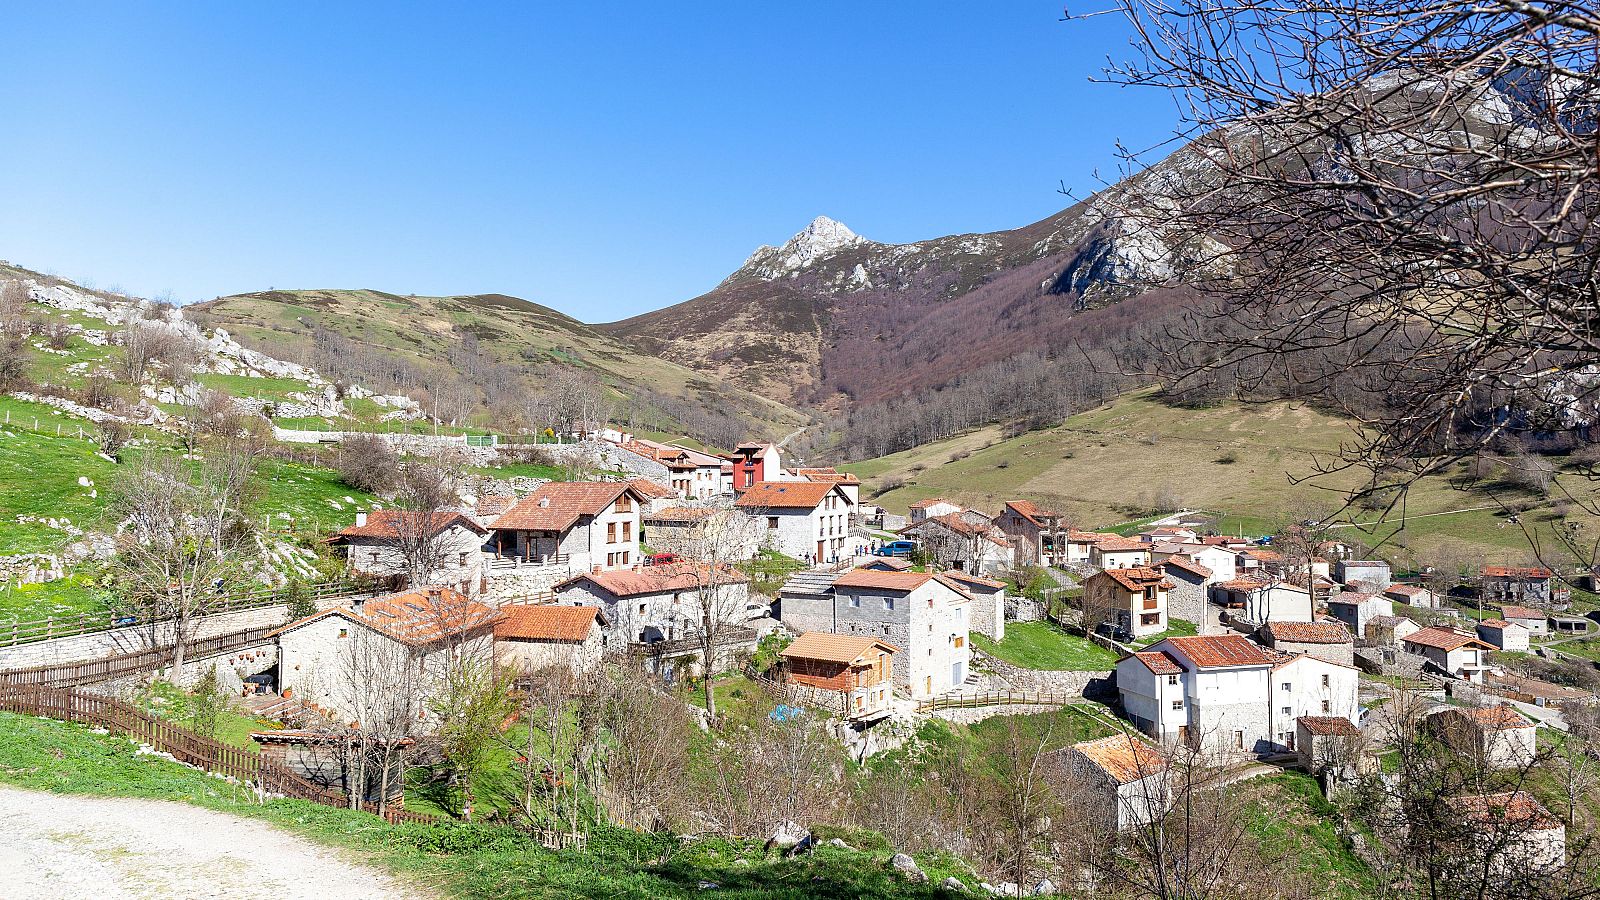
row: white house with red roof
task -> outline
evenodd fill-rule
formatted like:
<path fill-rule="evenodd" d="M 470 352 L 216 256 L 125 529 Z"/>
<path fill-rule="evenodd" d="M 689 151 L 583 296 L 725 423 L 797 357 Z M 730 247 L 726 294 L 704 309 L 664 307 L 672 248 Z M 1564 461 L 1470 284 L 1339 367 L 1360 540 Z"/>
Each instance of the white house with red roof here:
<path fill-rule="evenodd" d="M 1522 625 L 1499 619 L 1485 619 L 1478 623 L 1475 630 L 1478 637 L 1501 651 L 1520 652 L 1528 652 L 1530 645 L 1530 631 Z"/>
<path fill-rule="evenodd" d="M 1175 741 L 1216 753 L 1253 753 L 1269 751 L 1274 743 L 1270 705 L 1272 671 L 1280 659 L 1239 634 L 1168 638 L 1124 657 L 1116 664 L 1116 679 L 1124 710 L 1138 729 L 1159 741 Z"/>
<path fill-rule="evenodd" d="M 333 607 L 290 623 L 268 634 L 279 647 L 279 688 L 343 723 L 429 716 L 427 700 L 437 692 L 450 666 L 463 657 L 490 660 L 494 649 L 494 628 L 502 614 L 449 588 L 429 587 L 365 600 L 349 607 Z M 407 704 L 409 709 L 396 708 L 395 704 Z"/>
<path fill-rule="evenodd" d="M 1168 627 L 1168 593 L 1174 586 L 1161 569 L 1152 567 L 1107 568 L 1082 581 L 1086 627 L 1095 628 L 1105 622 L 1112 622 L 1121 634 L 1135 639 L 1164 632 Z"/>
<path fill-rule="evenodd" d="M 930 699 L 960 686 L 968 676 L 971 650 L 968 639 L 976 600 L 958 581 L 937 574 L 854 569 L 836 578 L 828 591 L 792 595 L 786 591 L 781 602 L 782 621 L 791 631 L 862 635 L 880 638 L 899 648 L 893 663 L 895 682 L 914 699 Z"/>
<path fill-rule="evenodd" d="M 1488 667 L 1484 653 L 1494 650 L 1493 646 L 1480 640 L 1474 635 L 1446 627 L 1435 626 L 1422 629 L 1403 638 L 1402 647 L 1409 652 L 1422 656 L 1439 670 L 1452 676 L 1474 682 L 1481 682 Z"/>
<path fill-rule="evenodd" d="M 495 559 L 515 564 L 558 565 L 573 571 L 629 568 L 638 562 L 642 509 L 646 501 L 636 488 L 625 482 L 550 482 L 539 487 L 494 521 L 492 545 Z"/>
<path fill-rule="evenodd" d="M 736 569 L 686 561 L 669 564 L 582 573 L 556 585 L 554 591 L 561 602 L 603 609 L 609 630 L 623 643 L 648 644 L 694 638 L 702 634 L 704 617 L 708 612 L 719 626 L 740 626 L 750 618 L 748 577 Z"/>
<path fill-rule="evenodd" d="M 1096 568 L 1105 569 L 1122 569 L 1145 566 L 1151 562 L 1151 546 L 1137 539 L 1113 536 L 1101 539 L 1092 546 L 1089 563 Z"/>
<path fill-rule="evenodd" d="M 403 587 L 409 573 L 406 547 L 415 553 L 425 542 L 430 549 L 425 555 L 434 557 L 434 565 L 421 579 L 424 583 L 446 585 L 470 597 L 477 597 L 483 585 L 484 563 L 481 549 L 489 529 L 474 518 L 455 511 L 424 512 L 405 510 L 376 510 L 357 513 L 353 524 L 337 532 L 328 543 L 345 548 L 347 569 L 353 573 L 396 581 L 395 587 Z"/>
<path fill-rule="evenodd" d="M 1305 587 L 1264 576 L 1241 576 L 1233 579 L 1214 583 L 1211 588 L 1212 602 L 1225 608 L 1230 619 L 1257 626 L 1271 622 L 1312 622 L 1314 618 L 1310 591 Z"/>
<path fill-rule="evenodd" d="M 1500 619 L 1520 625 L 1528 630 L 1529 634 L 1535 636 L 1547 635 L 1549 630 L 1548 624 L 1549 614 L 1543 609 L 1514 605 L 1505 605 L 1500 607 Z"/>
<path fill-rule="evenodd" d="M 1180 741 L 1208 752 L 1227 754 L 1270 753 L 1293 748 L 1296 717 L 1308 715 L 1358 716 L 1357 689 L 1359 673 L 1355 668 L 1306 654 L 1288 655 L 1266 650 L 1239 634 L 1167 638 L 1119 660 L 1115 671 L 1124 709 L 1139 730 L 1161 741 Z"/>
<path fill-rule="evenodd" d="M 913 524 L 932 518 L 945 515 L 958 514 L 965 510 L 962 506 L 946 499 L 937 497 L 921 500 L 908 505 L 908 517 Z"/>
<path fill-rule="evenodd" d="M 734 505 L 737 509 L 764 522 L 765 545 L 788 556 L 812 563 L 826 563 L 855 557 L 861 553 L 865 540 L 854 531 L 855 507 L 844 487 L 834 481 L 759 481 L 743 489 Z"/>
<path fill-rule="evenodd" d="M 1383 594 L 1395 602 L 1404 604 L 1414 608 L 1435 609 L 1440 608 L 1440 600 L 1431 590 L 1424 586 L 1404 584 L 1392 584 L 1383 590 Z"/>

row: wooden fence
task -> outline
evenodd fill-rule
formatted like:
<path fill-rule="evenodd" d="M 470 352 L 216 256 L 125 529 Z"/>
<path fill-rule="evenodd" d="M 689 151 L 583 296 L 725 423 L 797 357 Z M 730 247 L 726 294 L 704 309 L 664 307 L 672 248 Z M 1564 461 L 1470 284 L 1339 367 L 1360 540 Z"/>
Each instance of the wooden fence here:
<path fill-rule="evenodd" d="M 349 799 L 343 794 L 308 781 L 281 764 L 264 759 L 260 755 L 207 738 L 145 712 L 125 702 L 72 688 L 29 685 L 25 686 L 0 686 L 0 711 L 57 719 L 91 725 L 135 740 L 170 755 L 181 762 L 211 772 L 254 783 L 261 791 L 335 807 L 349 808 Z M 381 810 L 376 803 L 362 803 L 362 810 L 379 815 L 391 823 L 436 821 L 435 817 L 390 806 Z"/>
<path fill-rule="evenodd" d="M 88 661 L 0 670 L 0 688 L 32 686 L 43 687 L 73 687 L 103 682 L 156 670 L 169 665 L 173 655 L 173 645 L 168 645 Z M 266 626 L 195 640 L 185 644 L 185 660 L 194 660 L 240 650 L 266 642 L 266 636 L 278 626 Z"/>
<path fill-rule="evenodd" d="M 1079 695 L 1052 692 L 1038 693 L 1011 691 L 993 691 L 940 697 L 920 702 L 916 710 L 923 712 L 945 709 L 972 709 L 993 706 L 1017 705 L 1059 706 L 1064 707 L 1083 703 L 1083 698 Z"/>
<path fill-rule="evenodd" d="M 109 612 L 95 612 L 69 616 L 56 616 L 24 621 L 0 622 L 0 647 L 4 647 L 126 628 L 149 627 L 151 622 L 130 623 L 125 615 Z M 260 589 L 230 596 L 207 605 L 207 615 L 254 609 L 286 603 L 290 593 L 284 589 Z M 338 581 L 317 583 L 309 586 L 308 593 L 313 602 L 359 595 L 370 590 L 370 586 L 359 582 Z"/>

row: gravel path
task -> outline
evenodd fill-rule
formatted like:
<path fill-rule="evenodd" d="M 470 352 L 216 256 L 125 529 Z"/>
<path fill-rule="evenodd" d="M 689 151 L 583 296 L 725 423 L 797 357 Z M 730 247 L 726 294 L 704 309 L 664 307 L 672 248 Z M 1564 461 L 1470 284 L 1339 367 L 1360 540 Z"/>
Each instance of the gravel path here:
<path fill-rule="evenodd" d="M 232 898 L 239 900 L 361 900 L 378 897 L 388 900 L 424 900 L 429 896 L 392 877 L 344 859 L 339 853 L 260 822 L 174 802 L 58 795 L 0 786 L 0 896 L 9 900 L 64 900 L 70 898 L 161 900 L 168 898 Z"/>

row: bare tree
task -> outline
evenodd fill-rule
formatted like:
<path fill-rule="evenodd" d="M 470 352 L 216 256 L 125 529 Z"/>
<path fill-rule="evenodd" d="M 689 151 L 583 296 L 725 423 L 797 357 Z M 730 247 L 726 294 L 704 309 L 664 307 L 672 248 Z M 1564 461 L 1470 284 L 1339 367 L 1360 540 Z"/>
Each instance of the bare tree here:
<path fill-rule="evenodd" d="M 386 518 L 398 554 L 406 566 L 408 584 L 413 587 L 429 584 L 434 575 L 446 566 L 449 547 L 447 527 L 451 512 L 459 504 L 460 466 L 448 459 L 406 461 L 399 468 L 392 502 L 396 515 Z"/>
<path fill-rule="evenodd" d="M 426 736 L 424 712 L 437 685 L 431 685 L 409 646 L 368 629 L 354 628 L 341 656 L 341 671 L 326 674 L 334 678 L 353 720 L 348 722 L 329 719 L 319 726 L 336 739 L 346 769 L 350 808 L 358 808 L 375 786 L 380 815 L 387 809 L 389 798 L 400 788 L 393 780 L 403 774 L 408 754 L 420 752 L 419 740 Z"/>
<path fill-rule="evenodd" d="M 379 436 L 370 434 L 356 434 L 345 438 L 339 445 L 335 466 L 344 482 L 354 488 L 374 494 L 382 493 L 394 487 L 401 459 L 388 442 Z"/>
<path fill-rule="evenodd" d="M 1459 0 L 1397 6 L 1375 2 L 1204 3 L 1118 0 L 1135 33 L 1135 59 L 1109 69 L 1109 80 L 1172 91 L 1182 120 L 1177 162 L 1136 176 L 1099 199 L 1117 214 L 1114 226 L 1170 248 L 1164 261 L 1179 278 L 1147 286 L 1198 295 L 1167 376 L 1174 389 L 1207 381 L 1257 398 L 1307 398 L 1345 411 L 1363 426 L 1321 470 L 1363 468 L 1371 474 L 1370 494 L 1439 472 L 1517 430 L 1571 431 L 1597 418 L 1595 296 L 1600 290 L 1600 162 L 1593 149 L 1600 94 L 1600 19 L 1590 4 L 1567 2 L 1481 4 Z M 1387 493 L 1384 506 L 1403 504 L 1404 490 Z M 1147 154 L 1132 153 L 1129 165 L 1142 168 Z"/>
<path fill-rule="evenodd" d="M 7 337 L 26 338 L 33 329 L 27 313 L 27 305 L 30 298 L 28 288 L 21 280 L 9 280 L 0 284 L 0 334 Z"/>
<path fill-rule="evenodd" d="M 597 678 L 593 695 L 594 719 L 610 738 L 602 752 L 601 769 L 605 777 L 601 790 L 613 818 L 625 826 L 654 829 L 670 822 L 684 797 L 684 775 L 693 726 L 683 704 L 673 702 L 644 672 L 633 670 Z"/>
<path fill-rule="evenodd" d="M 255 547 L 246 512 L 255 460 L 255 449 L 238 441 L 196 464 L 166 456 L 142 455 L 136 468 L 121 473 L 115 485 L 112 509 L 126 522 L 118 542 L 116 593 L 118 602 L 154 627 L 171 621 L 174 645 L 172 680 L 181 678 L 185 643 L 190 639 L 194 620 L 224 600 L 226 583 L 242 572 Z"/>
<path fill-rule="evenodd" d="M 707 514 L 651 539 L 655 549 L 673 553 L 682 558 L 667 570 L 669 574 L 683 580 L 687 589 L 694 594 L 694 611 L 698 619 L 694 633 L 698 641 L 704 674 L 703 685 L 706 710 L 714 722 L 717 714 L 712 678 L 729 629 L 742 623 L 746 619 L 745 599 L 748 595 L 748 579 L 735 567 L 751 558 L 764 534 L 763 519 L 749 509 L 707 509 Z"/>

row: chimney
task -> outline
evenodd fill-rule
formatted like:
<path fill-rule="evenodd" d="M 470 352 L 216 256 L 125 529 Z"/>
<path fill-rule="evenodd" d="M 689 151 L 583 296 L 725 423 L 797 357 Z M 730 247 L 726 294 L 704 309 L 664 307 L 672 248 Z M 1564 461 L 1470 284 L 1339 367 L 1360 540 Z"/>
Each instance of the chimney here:
<path fill-rule="evenodd" d="M 538 505 L 541 508 L 548 508 L 550 504 L 550 500 L 548 496 L 543 496 L 539 498 Z"/>
<path fill-rule="evenodd" d="M 355 527 L 364 527 L 367 523 L 367 513 L 363 511 L 357 511 L 355 518 Z"/>
<path fill-rule="evenodd" d="M 438 599 L 442 597 L 442 588 L 435 586 L 426 588 L 425 592 L 428 597 L 434 599 Z"/>

